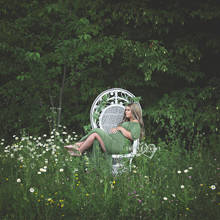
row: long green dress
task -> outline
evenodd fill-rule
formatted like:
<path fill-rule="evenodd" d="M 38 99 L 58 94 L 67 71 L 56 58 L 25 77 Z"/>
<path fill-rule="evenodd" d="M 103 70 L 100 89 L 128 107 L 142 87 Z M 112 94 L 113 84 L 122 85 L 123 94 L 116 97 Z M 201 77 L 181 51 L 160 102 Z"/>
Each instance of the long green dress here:
<path fill-rule="evenodd" d="M 115 133 L 111 133 L 109 134 L 103 130 L 99 128 L 94 128 L 96 129 L 91 130 L 88 134 L 80 139 L 80 141 L 84 141 L 90 134 L 95 133 L 99 134 L 99 135 L 103 141 L 106 149 L 106 153 L 111 155 L 112 154 L 124 154 L 128 153 L 132 151 L 132 141 L 131 141 L 127 138 L 119 131 Z M 140 125 L 138 122 L 134 122 L 126 121 L 128 122 L 123 122 L 120 126 L 131 132 L 132 139 L 135 140 L 139 138 L 140 136 Z M 97 147 L 98 147 L 100 151 L 100 147 L 96 145 L 98 144 L 99 145 L 98 141 L 95 141 L 93 145 L 93 155 L 97 153 L 94 152 L 97 151 Z"/>

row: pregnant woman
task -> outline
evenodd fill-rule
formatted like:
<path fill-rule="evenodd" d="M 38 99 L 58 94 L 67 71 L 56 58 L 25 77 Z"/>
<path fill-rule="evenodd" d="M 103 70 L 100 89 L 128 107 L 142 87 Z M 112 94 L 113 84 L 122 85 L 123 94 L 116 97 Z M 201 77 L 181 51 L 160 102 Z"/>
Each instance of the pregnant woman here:
<path fill-rule="evenodd" d="M 112 128 L 110 134 L 99 128 L 96 128 L 92 130 L 85 136 L 81 138 L 78 142 L 73 145 L 69 145 L 65 146 L 65 147 L 72 156 L 81 156 L 83 152 L 84 152 L 93 146 L 94 141 L 97 140 L 102 151 L 110 154 L 122 154 L 128 153 L 133 149 L 131 149 L 133 141 L 139 138 L 143 139 L 144 133 L 144 125 L 141 110 L 139 104 L 135 103 L 131 103 L 133 104 L 128 104 L 125 108 L 124 116 L 122 121 L 116 128 Z"/>

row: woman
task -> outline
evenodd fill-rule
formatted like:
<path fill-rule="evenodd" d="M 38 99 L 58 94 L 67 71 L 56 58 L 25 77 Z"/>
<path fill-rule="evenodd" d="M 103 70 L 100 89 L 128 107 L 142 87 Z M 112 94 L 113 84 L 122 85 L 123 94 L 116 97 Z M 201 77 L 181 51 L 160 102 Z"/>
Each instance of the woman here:
<path fill-rule="evenodd" d="M 133 104 L 128 104 L 125 108 L 124 117 L 122 122 L 116 128 L 112 128 L 110 135 L 100 128 L 96 128 L 89 132 L 89 134 L 83 137 L 80 141 L 73 145 L 64 146 L 69 152 L 73 156 L 81 156 L 83 152 L 84 152 L 92 146 L 95 140 L 97 140 L 102 151 L 111 154 L 117 154 L 128 153 L 131 149 L 133 141 L 139 138 L 143 138 L 144 134 L 144 125 L 140 105 L 136 103 L 131 103 Z"/>

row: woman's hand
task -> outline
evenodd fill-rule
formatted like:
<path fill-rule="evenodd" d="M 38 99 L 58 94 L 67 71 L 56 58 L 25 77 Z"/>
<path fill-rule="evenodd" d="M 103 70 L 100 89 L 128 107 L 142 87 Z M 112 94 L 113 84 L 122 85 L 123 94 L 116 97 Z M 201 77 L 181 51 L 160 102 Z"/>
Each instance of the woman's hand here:
<path fill-rule="evenodd" d="M 131 140 L 133 140 L 131 134 L 131 132 L 130 132 L 121 126 L 117 126 L 119 127 L 113 128 L 111 130 L 112 133 L 117 133 L 115 132 L 121 131 L 122 134 L 127 138 Z"/>
<path fill-rule="evenodd" d="M 117 128 L 112 128 L 111 131 L 111 133 L 116 133 L 118 131 Z"/>

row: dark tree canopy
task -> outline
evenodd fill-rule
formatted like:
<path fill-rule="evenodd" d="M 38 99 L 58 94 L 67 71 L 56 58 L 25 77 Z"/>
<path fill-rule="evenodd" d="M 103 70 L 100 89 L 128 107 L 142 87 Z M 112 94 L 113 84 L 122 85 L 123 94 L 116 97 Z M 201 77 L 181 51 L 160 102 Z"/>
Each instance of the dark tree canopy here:
<path fill-rule="evenodd" d="M 165 142 L 173 141 L 177 136 L 184 142 L 185 146 L 216 141 L 219 131 L 220 86 L 219 69 L 220 47 L 220 2 L 216 0 L 177 1 L 173 0 L 118 1 L 114 0 L 108 1 L 104 0 L 90 1 L 86 0 L 64 1 L 21 1 L 1 0 L 0 5 L 0 24 L 1 28 L 0 37 L 0 51 L 1 55 L 0 68 L 1 85 L 0 89 L 1 125 L 1 136 L 7 138 L 23 129 L 32 134 L 47 132 L 53 127 L 53 121 L 66 125 L 69 129 L 81 131 L 82 127 L 89 122 L 89 109 L 95 97 L 103 90 L 114 87 L 119 87 L 129 90 L 137 96 L 141 96 L 147 135 L 147 139 L 156 142 L 160 138 Z"/>

